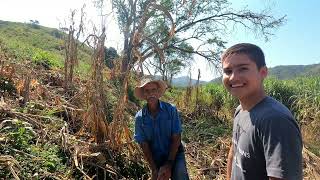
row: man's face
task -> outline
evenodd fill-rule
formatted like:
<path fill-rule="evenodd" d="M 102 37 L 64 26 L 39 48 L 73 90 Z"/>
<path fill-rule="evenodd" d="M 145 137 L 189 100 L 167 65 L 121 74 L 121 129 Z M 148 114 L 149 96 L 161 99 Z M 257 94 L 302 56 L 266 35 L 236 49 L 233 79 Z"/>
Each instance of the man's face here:
<path fill-rule="evenodd" d="M 254 61 L 250 60 L 248 56 L 244 54 L 232 54 L 225 58 L 222 64 L 223 66 L 223 83 L 226 88 L 231 94 L 239 99 L 239 100 L 249 98 L 257 93 L 260 93 L 263 89 L 262 81 L 267 75 L 267 67 L 262 67 L 259 71 Z"/>
<path fill-rule="evenodd" d="M 156 83 L 150 83 L 146 84 L 143 88 L 143 94 L 145 98 L 149 104 L 152 103 L 157 103 L 159 98 L 159 91 L 158 87 Z"/>

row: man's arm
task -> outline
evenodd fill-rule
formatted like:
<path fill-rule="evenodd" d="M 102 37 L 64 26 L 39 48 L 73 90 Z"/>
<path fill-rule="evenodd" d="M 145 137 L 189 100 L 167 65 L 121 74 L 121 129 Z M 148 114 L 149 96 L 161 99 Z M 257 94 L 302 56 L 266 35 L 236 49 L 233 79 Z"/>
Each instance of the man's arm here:
<path fill-rule="evenodd" d="M 265 123 L 261 129 L 261 137 L 266 163 L 266 168 L 267 174 L 270 179 L 282 178 L 283 179 L 302 180 L 302 142 L 300 130 L 294 120 L 282 115 L 278 113 L 270 117 L 266 118 Z"/>
<path fill-rule="evenodd" d="M 179 134 L 174 134 L 173 136 L 172 134 L 171 141 L 170 152 L 168 158 L 169 161 L 174 161 L 179 147 L 181 143 L 181 135 Z"/>
<path fill-rule="evenodd" d="M 181 143 L 181 135 L 179 134 L 173 134 L 171 137 L 171 142 L 169 155 L 166 163 L 161 167 L 160 168 L 158 176 L 158 180 L 167 179 L 169 179 L 171 176 L 171 172 L 173 163 L 175 160 L 176 155 L 179 147 Z"/>
<path fill-rule="evenodd" d="M 140 148 L 141 146 L 144 156 L 145 160 L 147 161 L 152 172 L 150 173 L 152 173 L 152 177 L 158 174 L 158 170 L 154 161 L 152 155 L 149 144 L 147 142 L 143 142 L 141 143 L 140 144 Z M 153 179 L 154 179 L 154 178 L 151 178 Z M 157 178 L 156 176 L 155 179 L 156 177 Z"/>
<path fill-rule="evenodd" d="M 233 155 L 233 145 L 231 142 L 231 146 L 228 154 L 227 161 L 227 180 L 230 180 L 231 178 L 232 167 Z"/>

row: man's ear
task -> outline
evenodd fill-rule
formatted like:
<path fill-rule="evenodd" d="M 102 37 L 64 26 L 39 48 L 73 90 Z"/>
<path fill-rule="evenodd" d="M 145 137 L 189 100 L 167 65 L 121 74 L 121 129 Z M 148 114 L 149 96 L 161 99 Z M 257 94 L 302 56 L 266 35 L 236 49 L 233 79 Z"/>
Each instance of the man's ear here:
<path fill-rule="evenodd" d="M 264 66 L 260 68 L 259 72 L 260 74 L 263 78 L 263 79 L 267 77 L 268 73 L 268 68 L 265 66 Z"/>

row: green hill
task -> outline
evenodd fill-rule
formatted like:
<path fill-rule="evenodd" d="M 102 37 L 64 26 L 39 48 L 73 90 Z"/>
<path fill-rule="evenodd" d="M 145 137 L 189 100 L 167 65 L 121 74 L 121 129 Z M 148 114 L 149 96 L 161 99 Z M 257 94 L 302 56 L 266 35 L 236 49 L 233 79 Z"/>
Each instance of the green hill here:
<path fill-rule="evenodd" d="M 292 79 L 299 76 L 319 76 L 320 74 L 320 64 L 314 64 L 310 65 L 295 65 L 277 66 L 269 69 L 269 75 L 272 76 L 273 76 L 279 79 Z"/>
<path fill-rule="evenodd" d="M 0 51 L 7 53 L 14 57 L 14 59 L 19 61 L 24 60 L 31 60 L 35 62 L 43 61 L 49 65 L 55 67 L 62 67 L 63 65 L 65 52 L 63 39 L 65 34 L 61 31 L 57 29 L 45 27 L 37 24 L 33 24 L 13 22 L 3 21 L 0 20 Z M 87 46 L 79 46 L 78 50 L 78 56 L 80 60 L 77 72 L 86 72 L 89 68 L 89 63 L 91 51 Z"/>

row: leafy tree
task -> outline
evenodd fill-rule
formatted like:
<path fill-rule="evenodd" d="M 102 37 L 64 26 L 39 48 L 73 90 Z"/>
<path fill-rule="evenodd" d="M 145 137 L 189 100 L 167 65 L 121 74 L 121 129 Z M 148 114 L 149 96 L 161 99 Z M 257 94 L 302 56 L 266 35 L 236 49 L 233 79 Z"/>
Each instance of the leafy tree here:
<path fill-rule="evenodd" d="M 112 47 L 108 47 L 110 48 L 105 47 L 105 63 L 110 69 L 114 67 L 113 61 L 114 59 L 119 57 L 119 56 L 116 49 Z"/>
<path fill-rule="evenodd" d="M 167 51 L 201 56 L 206 59 L 214 65 L 219 67 L 219 56 L 226 42 L 222 38 L 229 32 L 236 28 L 241 26 L 258 34 L 266 39 L 271 35 L 273 30 L 277 28 L 285 22 L 285 16 L 277 18 L 273 16 L 265 11 L 260 12 L 256 12 L 246 9 L 236 10 L 231 7 L 231 3 L 226 0 L 192 0 L 188 1 L 184 0 L 112 0 L 113 6 L 117 14 L 118 24 L 124 36 L 124 43 L 123 49 L 124 55 L 122 71 L 129 69 L 135 65 L 139 64 L 141 70 L 143 62 L 147 59 L 160 59 L 161 63 L 165 63 L 165 55 Z M 185 48 L 185 44 L 190 46 L 193 48 Z"/>
<path fill-rule="evenodd" d="M 39 29 L 40 28 L 39 24 L 40 24 L 38 20 L 30 20 L 30 24 L 32 28 Z"/>
<path fill-rule="evenodd" d="M 169 86 L 172 82 L 172 78 L 180 72 L 181 72 L 182 68 L 187 68 L 185 67 L 190 66 L 192 61 L 193 61 L 193 57 L 192 54 L 183 52 L 181 51 L 176 51 L 172 49 L 167 49 L 164 53 L 166 60 L 162 63 L 161 60 L 158 55 L 155 55 L 153 59 L 148 60 L 150 61 L 146 61 L 146 62 L 147 67 L 149 65 L 155 69 L 155 74 L 159 72 L 161 75 L 163 80 L 168 82 Z M 187 44 L 183 43 L 179 46 L 186 48 L 185 49 L 193 50 L 193 47 Z"/>

